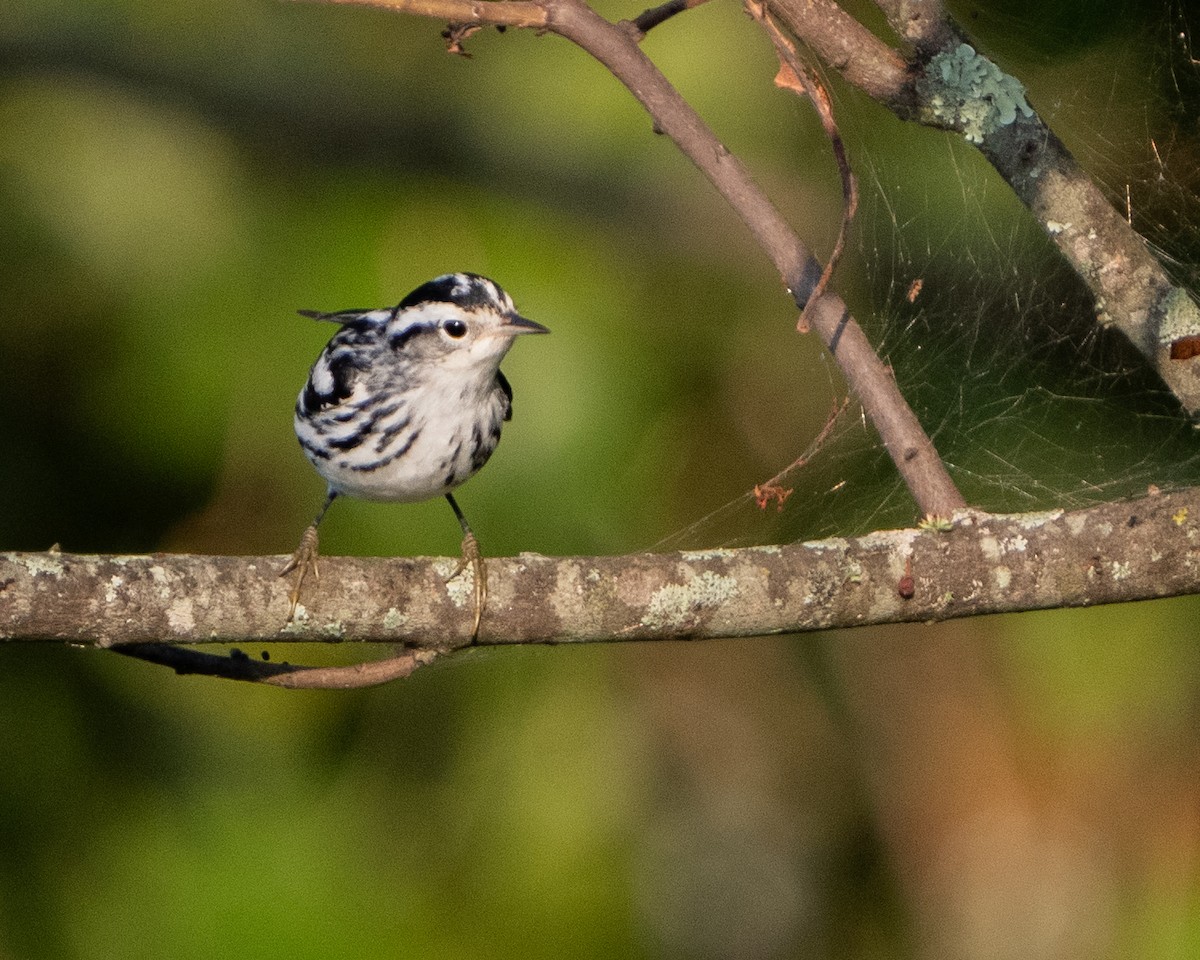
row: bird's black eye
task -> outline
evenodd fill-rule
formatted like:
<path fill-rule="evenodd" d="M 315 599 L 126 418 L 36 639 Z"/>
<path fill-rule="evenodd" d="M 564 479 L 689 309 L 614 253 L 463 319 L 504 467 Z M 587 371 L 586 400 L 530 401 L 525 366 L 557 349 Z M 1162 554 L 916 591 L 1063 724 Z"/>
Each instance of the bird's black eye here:
<path fill-rule="evenodd" d="M 455 339 L 459 339 L 466 335 L 468 327 L 465 321 L 458 319 L 452 319 L 444 322 L 443 328 L 449 336 Z"/>

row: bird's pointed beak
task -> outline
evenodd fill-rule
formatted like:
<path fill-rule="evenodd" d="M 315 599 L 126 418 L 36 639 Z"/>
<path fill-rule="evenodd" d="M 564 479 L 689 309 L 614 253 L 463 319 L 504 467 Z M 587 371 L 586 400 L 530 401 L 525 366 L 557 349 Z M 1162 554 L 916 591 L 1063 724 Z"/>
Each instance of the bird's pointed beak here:
<path fill-rule="evenodd" d="M 511 335 L 534 333 L 546 334 L 550 332 L 548 328 L 536 322 L 512 313 L 506 317 L 504 327 L 505 331 Z"/>

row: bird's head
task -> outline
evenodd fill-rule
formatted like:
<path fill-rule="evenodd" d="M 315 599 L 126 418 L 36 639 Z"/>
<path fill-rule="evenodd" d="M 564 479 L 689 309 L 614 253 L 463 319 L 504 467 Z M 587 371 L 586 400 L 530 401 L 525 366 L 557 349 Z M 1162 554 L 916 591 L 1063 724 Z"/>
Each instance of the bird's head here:
<path fill-rule="evenodd" d="M 470 273 L 455 273 L 436 277 L 412 291 L 394 308 L 382 331 L 386 345 L 393 351 L 419 357 L 446 370 L 494 372 L 516 337 L 523 334 L 549 332 L 544 326 L 520 316 L 508 294 L 492 280 Z"/>

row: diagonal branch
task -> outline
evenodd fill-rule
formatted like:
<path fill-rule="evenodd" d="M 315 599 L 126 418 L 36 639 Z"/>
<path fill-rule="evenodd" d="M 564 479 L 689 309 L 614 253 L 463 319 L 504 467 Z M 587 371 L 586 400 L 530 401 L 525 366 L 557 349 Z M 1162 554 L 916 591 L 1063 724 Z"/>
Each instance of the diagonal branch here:
<path fill-rule="evenodd" d="M 947 513 L 965 504 L 929 438 L 899 390 L 889 367 L 880 360 L 839 296 L 827 294 L 808 303 L 823 271 L 814 257 L 741 163 L 722 143 L 623 29 L 606 21 L 580 0 L 547 0 L 551 16 L 549 29 L 576 43 L 603 64 L 630 90 L 655 121 L 656 128 L 668 136 L 712 183 L 749 228 L 778 271 L 785 286 L 839 364 L 852 391 L 861 403 L 923 513 Z"/>
<path fill-rule="evenodd" d="M 861 89 L 877 101 L 894 108 L 902 108 L 910 94 L 909 65 L 902 56 L 864 27 L 832 0 L 767 0 L 767 7 L 787 28 L 823 61 L 835 69 L 851 84 Z"/>
<path fill-rule="evenodd" d="M 820 264 L 743 166 L 642 51 L 632 30 L 604 19 L 581 0 L 543 0 L 544 20 L 533 16 L 529 3 L 488 0 L 333 0 L 453 20 L 457 24 L 487 23 L 520 26 L 536 25 L 572 41 L 604 65 L 630 91 L 652 117 L 656 129 L 667 135 L 712 183 L 741 218 L 775 266 L 790 295 L 834 356 L 923 514 L 947 514 L 965 504 L 930 439 L 899 390 L 889 367 L 881 361 L 840 297 L 828 293 L 809 302 L 822 274 Z"/>
<path fill-rule="evenodd" d="M 954 37 L 941 0 L 875 0 L 876 4 L 884 13 L 893 29 L 903 39 L 910 43 L 920 51 L 936 50 L 948 46 Z"/>

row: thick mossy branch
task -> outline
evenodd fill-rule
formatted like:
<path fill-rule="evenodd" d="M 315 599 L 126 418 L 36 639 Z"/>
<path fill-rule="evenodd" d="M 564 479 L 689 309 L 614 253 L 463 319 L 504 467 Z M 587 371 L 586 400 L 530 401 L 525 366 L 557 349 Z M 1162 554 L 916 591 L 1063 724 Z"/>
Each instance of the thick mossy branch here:
<path fill-rule="evenodd" d="M 900 118 L 955 131 L 979 149 L 1035 217 L 1094 296 L 1097 323 L 1119 329 L 1147 359 L 1190 416 L 1200 418 L 1200 307 L 1172 280 L 1143 239 L 1037 113 L 1018 78 L 1008 74 L 969 44 L 965 31 L 933 0 L 876 0 L 896 34 L 913 46 L 907 57 L 866 31 L 832 0 L 766 0 L 770 11 L 829 66 Z"/>
<path fill-rule="evenodd" d="M 1076 511 L 1013 515 L 958 514 L 950 529 L 908 529 L 801 544 L 740 549 L 605 557 L 550 557 L 529 554 L 489 561 L 490 600 L 478 643 L 507 644 L 716 638 L 786 633 L 881 623 L 942 620 L 979 614 L 1112 603 L 1200 592 L 1200 489 L 1187 490 Z M 444 581 L 455 565 L 451 559 L 325 558 L 320 583 L 295 623 L 287 624 L 288 584 L 277 576 L 285 557 L 85 556 L 62 553 L 0 553 L 0 641 L 43 641 L 102 647 L 135 643 L 383 642 L 442 652 L 469 644 L 472 619 L 470 583 Z"/>

